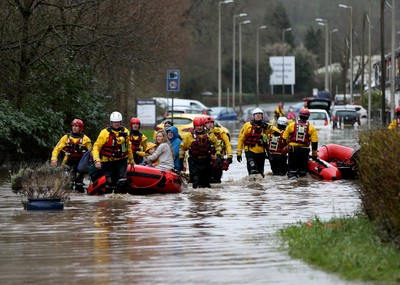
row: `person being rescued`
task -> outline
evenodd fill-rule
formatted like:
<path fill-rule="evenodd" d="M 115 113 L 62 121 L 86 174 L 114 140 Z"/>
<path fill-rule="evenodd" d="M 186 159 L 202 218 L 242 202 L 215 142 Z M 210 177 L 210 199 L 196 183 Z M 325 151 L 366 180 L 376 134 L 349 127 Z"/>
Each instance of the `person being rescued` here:
<path fill-rule="evenodd" d="M 394 119 L 392 121 L 388 127 L 388 129 L 396 130 L 400 130 L 400 107 L 396 107 L 395 110 L 396 116 L 398 116 Z"/>
<path fill-rule="evenodd" d="M 79 192 L 84 192 L 84 185 L 83 181 L 84 177 L 84 173 L 78 172 L 78 165 L 80 161 L 84 154 L 92 148 L 91 140 L 83 132 L 84 124 L 82 120 L 78 119 L 74 119 L 71 123 L 71 132 L 67 134 L 62 137 L 54 148 L 52 152 L 51 162 L 50 163 L 52 167 L 57 167 L 58 163 L 58 157 L 61 152 L 65 155 L 64 156 L 62 164 L 66 165 L 70 168 L 70 172 L 72 184 L 72 190 L 75 186 L 75 190 Z"/>
<path fill-rule="evenodd" d="M 184 170 L 182 169 L 180 169 L 179 156 L 180 145 L 182 141 L 181 136 L 180 138 L 178 130 L 175 126 L 171 126 L 166 129 L 167 136 L 172 146 L 174 153 L 174 166 L 175 170 L 179 173 L 180 172 Z"/>
<path fill-rule="evenodd" d="M 308 165 L 310 146 L 312 147 L 312 159 L 318 159 L 318 135 L 313 125 L 309 123 L 310 110 L 304 108 L 299 111 L 299 120 L 288 125 L 282 136 L 285 144 L 284 152 L 289 152 L 288 167 L 288 172 L 287 174 L 288 178 L 293 179 L 306 176 L 308 169 Z"/>
<path fill-rule="evenodd" d="M 93 146 L 92 152 L 94 163 L 93 165 L 89 167 L 89 174 L 93 182 L 104 175 L 107 181 L 107 187 L 113 189 L 115 188 L 117 192 L 125 192 L 127 186 L 126 171 L 128 162 L 133 165 L 134 161 L 132 152 L 131 143 L 129 136 L 129 130 L 122 125 L 122 115 L 118 112 L 112 112 L 110 116 L 110 126 L 102 130 Z"/>
<path fill-rule="evenodd" d="M 157 144 L 150 142 L 151 143 L 147 143 L 147 146 L 145 151 L 143 152 L 137 152 L 138 155 L 142 157 L 145 157 L 153 154 L 155 151 L 157 147 Z M 154 162 L 142 161 L 141 165 L 145 165 L 153 167 L 157 165 L 158 164 L 158 160 L 153 163 Z"/>
<path fill-rule="evenodd" d="M 232 162 L 232 148 L 230 143 L 230 139 L 226 133 L 220 128 L 214 126 L 215 119 L 211 116 L 205 117 L 205 126 L 209 133 L 214 133 L 219 142 L 221 146 L 221 155 L 223 158 L 226 154 L 227 156 L 226 162 L 224 158 L 222 165 L 217 164 L 215 159 L 213 159 L 212 168 L 212 176 L 211 183 L 221 183 L 221 179 L 223 174 L 223 170 L 228 170 L 229 166 Z"/>
<path fill-rule="evenodd" d="M 188 160 L 190 180 L 194 188 L 211 188 L 210 184 L 212 176 L 211 165 L 212 156 L 216 155 L 216 162 L 219 166 L 222 162 L 221 147 L 219 142 L 214 133 L 208 133 L 204 125 L 204 117 L 196 117 L 193 122 L 194 131 L 189 135 L 184 136 L 182 143 L 181 143 L 179 155 L 180 159 L 180 169 L 183 169 L 184 160 L 186 151 L 190 152 Z"/>
<path fill-rule="evenodd" d="M 148 156 L 144 157 L 143 163 L 146 165 L 150 163 L 154 163 L 158 160 L 158 164 L 154 167 L 160 170 L 164 171 L 168 170 L 169 171 L 173 170 L 174 166 L 174 155 L 172 147 L 167 137 L 165 130 L 159 130 L 156 134 L 156 141 L 157 147 L 153 154 Z"/>
<path fill-rule="evenodd" d="M 130 138 L 133 156 L 136 164 L 141 164 L 144 158 L 140 156 L 137 152 L 142 152 L 146 149 L 147 145 L 147 138 L 140 130 L 141 123 L 139 119 L 134 117 L 130 119 Z"/>
<path fill-rule="evenodd" d="M 244 150 L 247 162 L 247 166 L 248 174 L 261 174 L 264 178 L 264 167 L 266 156 L 266 142 L 263 140 L 270 134 L 275 133 L 280 135 L 280 130 L 276 127 L 271 124 L 264 121 L 263 118 L 263 110 L 259 108 L 255 108 L 252 113 L 253 115 L 253 120 L 244 124 L 239 133 L 236 155 L 239 163 L 242 161 L 242 152 L 244 148 Z"/>
<path fill-rule="evenodd" d="M 283 176 L 287 174 L 288 165 L 287 160 L 287 153 L 283 151 L 285 144 L 282 137 L 283 133 L 286 128 L 288 124 L 288 119 L 284 117 L 279 117 L 277 121 L 277 127 L 280 131 L 280 133 L 273 133 L 268 136 L 267 148 L 269 152 L 269 160 L 271 168 L 273 175 Z"/>

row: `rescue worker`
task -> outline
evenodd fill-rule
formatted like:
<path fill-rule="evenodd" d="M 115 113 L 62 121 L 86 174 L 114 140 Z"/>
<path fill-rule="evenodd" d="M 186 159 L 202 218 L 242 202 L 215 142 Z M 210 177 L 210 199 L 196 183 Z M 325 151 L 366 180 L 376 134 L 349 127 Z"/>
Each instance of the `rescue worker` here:
<path fill-rule="evenodd" d="M 268 123 L 263 120 L 263 110 L 259 108 L 255 108 L 252 113 L 253 117 L 253 120 L 244 124 L 239 133 L 236 156 L 237 154 L 237 161 L 240 162 L 242 161 L 242 150 L 244 149 L 245 154 L 247 162 L 247 166 L 248 174 L 260 174 L 264 177 L 264 167 L 266 156 L 266 140 L 268 135 L 275 132 L 278 136 L 280 134 L 280 130 L 276 127 L 269 123 Z"/>
<path fill-rule="evenodd" d="M 286 115 L 285 114 L 285 113 L 283 109 L 283 104 L 281 103 L 280 102 L 277 106 L 277 107 L 274 112 L 275 123 L 276 121 L 277 123 L 278 118 Z"/>
<path fill-rule="evenodd" d="M 228 159 L 223 161 L 222 165 L 218 165 L 217 163 L 212 163 L 212 176 L 211 183 L 221 183 L 221 178 L 223 174 L 223 170 L 227 170 L 229 166 L 232 162 L 232 149 L 229 136 L 220 128 L 214 126 L 215 119 L 211 116 L 205 117 L 205 126 L 210 133 L 214 133 L 215 136 L 218 140 L 221 146 L 221 155 L 223 158 L 226 154 Z"/>
<path fill-rule="evenodd" d="M 282 136 L 288 124 L 288 119 L 284 117 L 279 117 L 277 121 L 277 127 L 280 131 L 280 133 L 272 133 L 268 138 L 268 142 L 267 147 L 270 154 L 269 158 L 271 169 L 274 175 L 283 176 L 287 174 L 288 165 L 287 160 L 287 152 L 284 152 L 283 150 L 285 146 Z"/>
<path fill-rule="evenodd" d="M 130 138 L 132 151 L 135 163 L 140 165 L 143 161 L 143 157 L 139 155 L 138 156 L 138 152 L 142 152 L 146 150 L 147 146 L 147 138 L 140 130 L 141 123 L 139 119 L 134 117 L 130 119 Z"/>
<path fill-rule="evenodd" d="M 56 167 L 58 163 L 58 157 L 61 152 L 65 153 L 64 154 L 64 158 L 62 164 L 70 167 L 70 172 L 72 184 L 72 189 L 75 185 L 75 190 L 80 192 L 84 192 L 84 185 L 83 181 L 84 177 L 84 173 L 78 172 L 78 165 L 80 161 L 84 154 L 92 148 L 91 140 L 83 132 L 84 124 L 82 120 L 78 119 L 74 119 L 71 123 L 71 132 L 67 134 L 62 137 L 54 148 L 52 152 L 51 162 L 51 166 Z"/>
<path fill-rule="evenodd" d="M 100 133 L 94 145 L 92 150 L 94 165 L 97 170 L 96 177 L 106 176 L 107 182 L 107 186 L 110 188 L 116 188 L 117 191 L 122 192 L 124 191 L 127 184 L 126 174 L 127 164 L 127 159 L 130 164 L 134 164 L 133 154 L 132 153 L 131 142 L 129 138 L 129 130 L 122 125 L 122 115 L 118 112 L 112 112 L 110 116 L 110 127 L 103 129 Z"/>
<path fill-rule="evenodd" d="M 211 188 L 210 182 L 212 177 L 211 166 L 212 153 L 216 155 L 216 160 L 217 164 L 222 164 L 221 147 L 214 133 L 208 133 L 205 128 L 204 123 L 204 117 L 196 117 L 193 121 L 193 125 L 194 129 L 191 135 L 185 135 L 181 144 L 179 153 L 180 161 L 180 169 L 182 169 L 186 151 L 189 152 L 188 164 L 189 166 L 190 182 L 193 183 L 193 188 Z"/>
<path fill-rule="evenodd" d="M 395 110 L 397 118 L 396 116 L 395 120 L 394 118 L 388 127 L 388 129 L 397 130 L 395 129 L 400 130 L 400 125 L 399 127 L 400 123 L 400 107 L 396 107 Z"/>
<path fill-rule="evenodd" d="M 312 149 L 312 158 L 317 160 L 318 156 L 317 150 L 318 148 L 318 135 L 313 125 L 309 123 L 310 110 L 304 108 L 299 111 L 299 120 L 288 125 L 283 134 L 283 139 L 286 145 L 284 151 L 289 152 L 288 165 L 288 170 L 287 177 L 293 179 L 306 176 L 308 169 L 308 163 L 310 148 L 310 144 Z"/>

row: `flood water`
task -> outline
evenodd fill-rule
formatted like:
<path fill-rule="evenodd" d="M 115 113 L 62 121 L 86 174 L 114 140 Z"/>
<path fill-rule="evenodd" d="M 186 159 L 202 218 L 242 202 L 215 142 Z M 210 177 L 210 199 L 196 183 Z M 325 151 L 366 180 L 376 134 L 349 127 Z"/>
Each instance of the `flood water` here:
<path fill-rule="evenodd" d="M 213 185 L 212 189 L 186 189 L 180 194 L 136 196 L 88 196 L 78 193 L 71 195 L 71 204 L 62 211 L 24 211 L 20 197 L 11 192 L 8 173 L 4 172 L 0 182 L 0 248 L 0 284 L 201 284 L 361 284 L 354 282 L 348 282 L 293 259 L 279 249 L 279 242 L 274 234 L 279 228 L 300 221 L 310 220 L 317 216 L 325 220 L 357 211 L 360 205 L 356 181 L 344 180 L 332 182 L 315 180 L 311 176 L 295 181 L 268 175 L 261 181 L 248 181 L 245 161 L 239 163 L 235 160 L 223 177 L 223 184 Z M 333 143 L 353 147 L 357 145 L 357 131 L 336 130 L 338 131 L 320 134 L 320 144 Z M 237 142 L 237 128 L 232 133 L 232 142 Z M 270 171 L 268 160 L 265 169 Z"/>

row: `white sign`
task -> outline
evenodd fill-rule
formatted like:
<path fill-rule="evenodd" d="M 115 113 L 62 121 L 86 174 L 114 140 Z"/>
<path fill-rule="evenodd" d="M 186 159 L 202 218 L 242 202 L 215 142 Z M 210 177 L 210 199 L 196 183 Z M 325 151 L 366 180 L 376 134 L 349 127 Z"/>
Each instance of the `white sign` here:
<path fill-rule="evenodd" d="M 284 57 L 270 57 L 270 65 L 272 70 L 272 74 L 270 76 L 270 85 L 295 85 L 295 57 L 293 56 L 288 56 Z M 282 75 L 284 79 L 282 81 Z"/>
<path fill-rule="evenodd" d="M 148 126 L 154 126 L 156 123 L 156 100 L 137 100 L 136 108 L 137 112 L 137 116 L 140 121 L 141 121 L 141 125 Z"/>

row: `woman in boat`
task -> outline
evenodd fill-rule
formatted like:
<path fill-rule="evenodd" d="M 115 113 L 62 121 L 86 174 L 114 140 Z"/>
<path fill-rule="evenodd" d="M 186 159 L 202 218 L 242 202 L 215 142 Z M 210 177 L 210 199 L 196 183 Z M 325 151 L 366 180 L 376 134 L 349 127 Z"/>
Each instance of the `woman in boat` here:
<path fill-rule="evenodd" d="M 156 134 L 156 143 L 158 146 L 154 153 L 144 158 L 144 163 L 147 164 L 150 162 L 154 162 L 158 160 L 158 164 L 154 167 L 161 170 L 172 170 L 174 167 L 174 153 L 171 144 L 168 139 L 165 130 L 159 130 Z"/>

